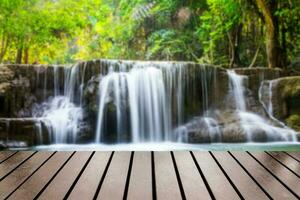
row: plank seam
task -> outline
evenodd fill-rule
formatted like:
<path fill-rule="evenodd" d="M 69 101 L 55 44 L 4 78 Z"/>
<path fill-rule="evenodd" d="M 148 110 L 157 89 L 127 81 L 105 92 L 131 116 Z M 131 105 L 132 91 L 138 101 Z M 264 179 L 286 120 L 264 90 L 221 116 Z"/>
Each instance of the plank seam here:
<path fill-rule="evenodd" d="M 300 176 L 291 169 L 278 159 L 274 156 L 271 154 L 267 152 L 264 152 L 267 154 L 279 163 L 288 170 L 292 173 L 299 178 L 300 178 Z"/>
<path fill-rule="evenodd" d="M 77 183 L 83 173 L 91 160 L 95 153 L 95 152 L 94 150 L 90 156 L 89 156 L 88 160 L 87 160 L 82 168 L 74 181 L 68 191 L 65 195 L 63 199 L 66 200 L 69 196 Z"/>
<path fill-rule="evenodd" d="M 173 166 L 174 167 L 177 180 L 177 181 L 180 191 L 182 198 L 182 199 L 186 200 L 186 196 L 184 190 L 181 179 L 180 180 L 180 176 L 177 165 L 174 155 L 175 154 L 171 151 L 170 153 L 172 158 Z"/>
<path fill-rule="evenodd" d="M 212 199 L 214 200 L 216 199 L 207 180 L 206 179 L 204 174 L 201 169 L 201 168 L 196 159 L 192 151 L 190 151 L 190 153 L 198 171 L 199 172 L 202 179 Z"/>
<path fill-rule="evenodd" d="M 45 163 L 58 152 L 54 151 L 56 152 L 54 152 L 41 164 L 40 165 L 37 169 L 36 169 L 23 181 L 6 197 L 4 198 L 7 199 L 16 191 L 18 190 L 16 189 L 19 189 L 26 181 L 30 179 L 30 177 L 32 177 Z"/>
<path fill-rule="evenodd" d="M 156 184 L 155 169 L 155 164 L 154 153 L 155 152 L 151 151 L 151 168 L 152 184 L 152 195 L 154 200 L 158 199 L 157 198 Z"/>
<path fill-rule="evenodd" d="M 73 152 L 69 157 L 60 167 L 56 172 L 41 190 L 34 198 L 34 200 L 38 199 L 39 197 L 45 190 L 59 173 L 64 167 L 68 162 L 74 155 L 76 152 Z"/>
<path fill-rule="evenodd" d="M 226 178 L 234 189 L 240 198 L 244 200 L 245 199 L 240 192 L 233 182 L 228 175 L 221 165 L 212 153 L 212 152 L 209 151 L 209 153 L 212 157 L 225 176 Z"/>
<path fill-rule="evenodd" d="M 296 197 L 299 199 L 300 199 L 300 197 L 291 189 L 279 178 L 270 170 L 266 167 L 255 157 L 249 152 L 247 151 L 248 154 L 257 162 L 267 171 L 278 181 L 290 192 Z"/>
<path fill-rule="evenodd" d="M 269 199 L 273 199 L 270 195 L 260 184 L 251 174 L 238 160 L 232 153 L 228 151 L 228 152 L 230 155 L 238 164 L 247 174 L 257 185 L 264 193 L 265 194 L 266 194 Z"/>
<path fill-rule="evenodd" d="M 114 152 L 112 152 L 109 159 L 104 171 L 102 176 L 100 180 L 97 188 L 95 192 L 95 194 L 93 198 L 95 200 L 96 200 L 99 193 L 102 185 L 104 181 L 106 175 L 111 162 L 114 154 Z"/>
<path fill-rule="evenodd" d="M 0 182 L 3 180 L 15 170 L 28 160 L 32 157 L 38 152 L 36 150 L 34 153 L 29 156 L 20 163 L 5 175 L 1 178 L 0 177 Z"/>
<path fill-rule="evenodd" d="M 129 185 L 130 183 L 130 179 L 132 168 L 134 156 L 134 152 L 131 152 L 130 160 L 128 169 L 126 181 L 125 186 L 123 197 L 124 200 L 127 199 Z"/>
<path fill-rule="evenodd" d="M 298 162 L 300 162 L 300 160 L 288 153 L 289 152 L 283 152 Z"/>
<path fill-rule="evenodd" d="M 15 152 L 2 160 L 1 162 L 0 160 L 0 164 L 1 164 L 13 156 L 20 151 L 17 151 Z"/>

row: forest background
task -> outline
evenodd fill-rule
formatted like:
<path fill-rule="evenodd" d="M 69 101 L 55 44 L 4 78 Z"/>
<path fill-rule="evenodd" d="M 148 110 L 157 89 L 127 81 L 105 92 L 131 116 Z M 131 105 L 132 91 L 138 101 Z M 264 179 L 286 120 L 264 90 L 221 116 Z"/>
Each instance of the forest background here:
<path fill-rule="evenodd" d="M 52 64 L 71 63 L 82 60 L 88 60 L 98 58 L 146 60 L 163 60 L 190 61 L 220 65 L 228 67 L 247 67 L 260 66 L 285 68 L 293 62 L 300 62 L 300 0 L 155 0 L 19 0 L 0 0 L 0 63 L 45 64 Z"/>

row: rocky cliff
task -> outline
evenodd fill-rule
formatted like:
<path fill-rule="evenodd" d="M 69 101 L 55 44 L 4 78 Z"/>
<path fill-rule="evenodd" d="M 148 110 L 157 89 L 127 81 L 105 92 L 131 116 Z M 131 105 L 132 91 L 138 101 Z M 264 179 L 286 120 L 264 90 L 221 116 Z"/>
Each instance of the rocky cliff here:
<path fill-rule="evenodd" d="M 83 108 L 83 115 L 79 137 L 75 141 L 79 142 L 90 141 L 95 137 L 96 122 L 99 109 L 99 85 L 105 75 L 113 71 L 128 71 L 138 61 L 116 61 L 95 60 L 91 61 L 78 63 L 72 66 L 18 65 L 0 65 L 0 141 L 24 141 L 29 145 L 40 143 L 48 144 L 53 139 L 46 124 L 41 118 L 37 119 L 39 109 L 45 107 L 44 102 L 50 101 L 56 95 L 66 94 L 67 89 L 71 102 Z M 187 124 L 189 134 L 187 141 L 193 143 L 219 141 L 228 142 L 242 142 L 247 141 L 247 135 L 238 124 L 239 119 L 234 116 L 234 99 L 230 92 L 230 82 L 226 70 L 214 66 L 191 63 L 179 63 L 173 62 L 167 66 L 184 65 L 184 71 L 165 71 L 165 79 L 170 82 L 168 73 L 180 73 L 181 80 L 173 80 L 170 88 L 172 96 L 172 124 L 174 129 L 179 122 L 178 91 L 181 91 L 184 113 L 182 115 L 183 122 Z M 294 115 L 299 115 L 299 77 L 282 77 L 286 74 L 278 69 L 255 68 L 251 69 L 234 69 L 237 73 L 245 76 L 245 92 L 247 109 L 264 117 L 268 117 L 267 109 L 262 107 L 261 101 L 265 102 L 268 98 L 269 81 L 277 79 L 272 89 L 273 96 L 272 103 L 274 116 L 291 123 L 297 121 Z M 111 133 L 107 139 L 109 141 L 114 141 L 117 129 L 115 123 L 117 112 L 113 91 L 109 91 L 106 100 L 107 107 L 106 114 L 107 120 L 106 130 Z M 267 135 L 261 134 L 263 130 L 259 130 L 253 135 L 254 141 L 268 141 Z M 141 62 L 140 66 L 145 65 L 160 67 L 167 64 L 163 62 Z M 208 116 L 213 116 L 217 122 L 204 120 L 199 116 Z M 128 126 L 124 131 L 125 139 L 129 137 L 132 127 Z M 185 81 L 182 90 L 177 90 L 178 81 Z M 214 132 L 222 132 L 220 136 L 210 134 Z M 124 109 L 129 109 L 129 105 L 124 105 Z M 68 137 L 65 141 L 74 141 Z M 208 130 L 211 126 L 215 130 Z"/>

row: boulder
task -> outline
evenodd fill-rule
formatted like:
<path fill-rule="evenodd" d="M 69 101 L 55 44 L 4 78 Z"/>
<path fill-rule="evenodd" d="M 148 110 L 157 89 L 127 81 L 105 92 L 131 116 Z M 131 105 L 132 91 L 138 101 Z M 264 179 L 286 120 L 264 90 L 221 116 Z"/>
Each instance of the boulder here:
<path fill-rule="evenodd" d="M 286 119 L 287 125 L 295 130 L 299 131 L 300 133 L 300 115 L 298 114 L 293 114 L 291 115 Z"/>
<path fill-rule="evenodd" d="M 209 117 L 200 117 L 196 118 L 182 126 L 177 129 L 176 133 L 178 138 L 185 142 L 194 143 L 202 143 L 217 142 L 230 143 L 253 142 L 283 141 L 287 139 L 292 139 L 292 135 L 296 135 L 299 139 L 300 134 L 294 131 L 277 125 L 253 113 L 240 113 L 233 111 L 228 111 L 220 112 L 216 115 L 211 118 Z"/>
<path fill-rule="evenodd" d="M 271 105 L 272 115 L 278 119 L 284 121 L 290 116 L 294 114 L 296 115 L 300 115 L 300 76 L 294 76 L 292 77 L 285 77 L 273 80 L 270 82 L 263 82 L 261 93 L 263 103 L 264 103 L 269 109 Z"/>
<path fill-rule="evenodd" d="M 258 101 L 258 92 L 261 85 L 261 82 L 267 80 L 273 80 L 281 77 L 285 75 L 283 70 L 282 70 L 278 68 L 272 69 L 264 67 L 258 67 L 254 68 L 238 68 L 233 70 L 238 74 L 242 75 L 246 75 L 248 77 L 247 84 L 247 85 L 251 92 Z"/>
<path fill-rule="evenodd" d="M 223 125 L 222 134 L 222 142 L 227 143 L 237 143 L 246 142 L 247 140 L 247 135 L 245 131 L 241 126 L 239 123 L 230 123 L 232 124 L 228 124 L 224 126 Z"/>
<path fill-rule="evenodd" d="M 36 145 L 41 143 L 45 144 L 49 143 L 50 137 L 49 139 L 49 135 L 46 130 L 42 125 L 40 126 L 37 125 L 42 123 L 37 119 L 31 118 L 30 118 L 0 118 L 0 141 L 7 143 L 14 141 L 26 143 L 26 145 L 31 146 Z"/>

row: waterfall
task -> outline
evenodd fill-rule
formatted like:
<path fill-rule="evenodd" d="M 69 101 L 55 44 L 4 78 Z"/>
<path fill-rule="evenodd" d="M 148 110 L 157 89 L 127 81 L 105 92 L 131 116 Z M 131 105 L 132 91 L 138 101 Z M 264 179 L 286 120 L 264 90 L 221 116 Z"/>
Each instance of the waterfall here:
<path fill-rule="evenodd" d="M 44 95 L 43 97 L 45 101 L 46 100 L 47 94 L 47 81 L 48 83 L 47 76 L 48 68 L 45 68 L 44 77 L 44 89 L 43 87 Z"/>
<path fill-rule="evenodd" d="M 241 127 L 243 128 L 247 135 L 248 141 L 252 141 L 252 135 L 259 129 L 265 133 L 267 137 L 268 141 L 292 141 L 297 142 L 296 136 L 296 132 L 286 127 L 280 128 L 282 127 L 276 127 L 271 124 L 266 120 L 260 116 L 254 113 L 247 111 L 247 106 L 245 94 L 245 90 L 244 81 L 246 77 L 241 75 L 235 74 L 237 73 L 231 70 L 227 71 L 232 87 L 231 89 L 235 100 L 236 108 L 236 112 L 240 120 Z M 269 97 L 270 101 L 273 97 Z"/>
<path fill-rule="evenodd" d="M 230 81 L 230 87 L 233 93 L 235 103 L 236 107 L 237 110 L 246 111 L 246 101 L 244 93 L 245 93 L 245 88 L 243 87 L 245 79 L 248 77 L 240 75 L 239 75 L 234 72 L 236 71 L 230 70 L 227 71 Z"/>
<path fill-rule="evenodd" d="M 284 123 L 279 120 L 274 116 L 273 105 L 273 86 L 274 88 L 278 80 L 269 80 L 271 81 L 263 82 L 261 84 L 259 90 L 259 100 L 261 104 L 264 108 L 270 118 L 271 119 L 280 126 L 288 129 L 288 128 Z M 266 83 L 268 84 L 267 89 L 268 92 L 267 95 L 266 103 L 263 98 L 264 83 Z"/>
<path fill-rule="evenodd" d="M 182 125 L 175 129 L 175 133 L 177 137 L 177 141 L 180 142 L 189 142 L 188 139 L 188 134 L 192 132 L 196 132 L 200 133 L 201 131 L 202 136 L 203 136 L 210 140 L 207 142 L 221 142 L 222 136 L 222 132 L 219 125 L 218 121 L 216 119 L 207 116 L 207 113 L 204 113 L 204 116 L 200 117 L 195 117 L 194 119 L 190 121 L 186 124 Z"/>
<path fill-rule="evenodd" d="M 38 120 L 39 121 L 35 122 L 36 133 L 37 135 L 38 144 L 43 144 L 43 140 L 42 129 L 42 122 Z"/>
<path fill-rule="evenodd" d="M 54 66 L 53 74 L 54 84 L 54 95 L 55 96 L 51 97 L 36 108 L 34 114 L 33 112 L 33 117 L 39 118 L 40 122 L 44 124 L 47 129 L 47 131 L 51 137 L 53 143 L 66 143 L 68 142 L 75 143 L 77 138 L 77 134 L 79 130 L 79 124 L 83 117 L 83 112 L 81 107 L 76 105 L 75 100 L 76 95 L 77 97 L 76 85 L 78 84 L 77 79 L 79 71 L 79 67 L 76 65 L 72 67 L 66 67 L 64 71 L 65 77 L 65 82 L 63 94 L 60 93 L 60 85 L 59 87 L 60 79 L 60 71 L 57 66 Z M 40 130 L 39 123 L 36 128 Z M 39 140 L 43 141 L 42 136 L 39 136 L 42 138 Z M 45 80 L 47 77 L 45 74 Z M 47 88 L 44 89 L 47 90 Z"/>
<path fill-rule="evenodd" d="M 268 111 L 269 115 L 273 116 L 273 111 L 272 96 L 272 89 L 273 83 L 271 80 L 269 83 L 269 96 L 268 107 Z"/>
<path fill-rule="evenodd" d="M 233 70 L 227 71 L 208 66 L 182 62 L 123 61 L 111 60 L 101 60 L 79 63 L 71 67 L 53 66 L 53 70 L 45 68 L 38 71 L 36 80 L 39 94 L 47 99 L 33 109 L 33 116 L 41 122 L 36 124 L 38 139 L 42 143 L 48 141 L 43 136 L 43 131 L 47 130 L 52 143 L 79 143 L 87 134 L 87 140 L 96 143 L 119 143 L 166 142 L 170 141 L 185 142 L 198 135 L 202 142 L 221 142 L 227 138 L 231 129 L 241 138 L 246 135 L 249 142 L 256 141 L 257 132 L 260 136 L 266 137 L 268 141 L 296 141 L 296 135 L 294 131 L 286 127 L 273 125 L 274 120 L 267 119 L 249 111 L 251 107 L 250 102 L 247 98 L 248 90 L 246 86 L 248 80 L 247 76 L 239 75 Z M 269 83 L 269 95 L 268 112 L 272 114 L 272 83 Z M 224 98 L 231 96 L 234 110 L 223 105 Z M 219 78 L 223 79 L 225 83 L 220 83 Z"/>
<path fill-rule="evenodd" d="M 108 74 L 102 78 L 99 84 L 99 105 L 96 136 L 94 141 L 99 142 L 103 142 L 103 135 L 107 132 L 104 128 L 105 120 L 105 115 L 107 111 L 109 102 L 113 103 L 116 110 L 117 142 L 122 142 L 121 137 L 126 127 L 126 123 L 130 121 L 130 134 L 132 143 L 141 142 L 158 142 L 170 140 L 172 137 L 172 111 L 173 96 L 176 96 L 177 119 L 178 123 L 182 123 L 184 117 L 183 98 L 184 82 L 183 80 L 184 68 L 182 64 L 173 65 L 167 62 L 158 64 L 158 63 L 137 62 L 132 65 L 128 71 L 126 67 L 115 69 L 112 64 Z"/>
<path fill-rule="evenodd" d="M 60 94 L 60 79 L 59 68 L 56 66 L 53 67 L 54 75 L 54 96 L 59 96 Z"/>
<path fill-rule="evenodd" d="M 197 113 L 197 116 L 202 114 L 202 117 L 195 117 L 185 124 L 179 123 L 173 133 L 178 142 L 188 142 L 188 136 L 189 132 L 200 132 L 208 136 L 211 142 L 221 142 L 221 131 L 219 127 L 218 120 L 210 116 L 211 107 L 213 103 L 211 99 L 208 98 L 212 95 L 216 95 L 216 87 L 217 83 L 216 72 L 216 68 L 203 65 L 198 69 L 201 70 L 197 73 L 193 73 L 194 77 L 200 77 L 201 91 L 201 98 L 197 100 L 202 102 L 202 113 Z M 181 92 L 181 96 L 183 96 L 184 92 Z M 191 89 L 188 85 L 189 90 Z"/>

